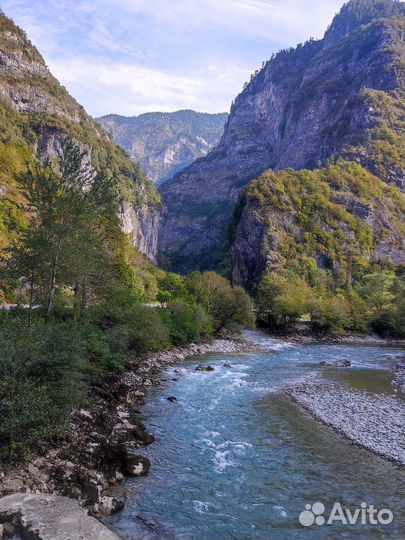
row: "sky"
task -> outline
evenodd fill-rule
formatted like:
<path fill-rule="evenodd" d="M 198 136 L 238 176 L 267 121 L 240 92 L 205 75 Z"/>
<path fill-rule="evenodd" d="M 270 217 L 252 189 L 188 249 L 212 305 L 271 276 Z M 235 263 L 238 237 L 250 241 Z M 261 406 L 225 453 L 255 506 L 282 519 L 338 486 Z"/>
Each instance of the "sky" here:
<path fill-rule="evenodd" d="M 0 0 L 2 10 L 25 30 L 28 36 L 42 54 L 51 71 L 88 112 L 95 117 L 111 113 L 130 116 L 153 111 L 172 111 L 188 108 L 203 112 L 220 112 L 229 111 L 230 104 L 254 71 L 275 52 L 305 41 L 311 37 L 320 38 L 335 14 L 343 4 L 344 0 Z"/>

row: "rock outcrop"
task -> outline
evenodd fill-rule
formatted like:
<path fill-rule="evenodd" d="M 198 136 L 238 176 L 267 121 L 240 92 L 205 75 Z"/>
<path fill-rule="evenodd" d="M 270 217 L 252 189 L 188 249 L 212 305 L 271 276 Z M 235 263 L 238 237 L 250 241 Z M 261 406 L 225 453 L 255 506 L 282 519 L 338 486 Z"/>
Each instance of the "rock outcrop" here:
<path fill-rule="evenodd" d="M 104 525 L 94 518 L 88 515 L 86 511 L 75 501 L 70 498 L 46 494 L 27 494 L 17 493 L 0 498 L 0 523 L 7 523 L 13 526 L 6 529 L 17 538 L 34 538 L 41 540 L 118 540 L 117 536 Z"/>
<path fill-rule="evenodd" d="M 21 169 L 27 160 L 53 158 L 61 149 L 61 143 L 67 138 L 73 139 L 88 156 L 83 163 L 86 168 L 103 170 L 115 185 L 121 207 L 126 209 L 122 216 L 124 229 L 129 232 L 135 246 L 154 262 L 156 258 L 157 232 L 160 210 L 160 198 L 154 186 L 122 150 L 112 142 L 102 129 L 69 94 L 51 74 L 38 50 L 32 45 L 23 31 L 0 12 L 0 120 L 2 127 L 0 142 L 0 187 L 2 194 L 8 198 L 0 200 L 0 218 L 6 222 L 1 229 L 0 245 L 8 242 L 12 236 L 14 228 L 7 215 L 21 213 L 23 201 L 16 182 L 19 162 Z"/>
<path fill-rule="evenodd" d="M 405 263 L 405 198 L 396 187 L 383 182 L 356 163 L 342 162 L 336 165 L 312 171 L 304 170 L 268 171 L 248 186 L 239 201 L 234 214 L 234 224 L 231 240 L 231 252 L 233 264 L 233 282 L 238 285 L 251 286 L 267 270 L 277 271 L 297 265 L 305 266 L 305 260 L 312 259 L 323 270 L 338 270 L 347 259 L 348 254 L 361 256 L 371 261 L 389 261 L 397 265 Z"/>
<path fill-rule="evenodd" d="M 160 249 L 170 260 L 175 271 L 218 268 L 227 245 L 226 229 L 231 220 L 233 206 L 243 188 L 267 169 L 312 169 L 324 166 L 341 156 L 357 162 L 384 181 L 403 188 L 405 175 L 404 137 L 405 53 L 405 4 L 391 0 L 351 0 L 334 20 L 323 40 L 312 40 L 294 49 L 282 51 L 265 64 L 234 101 L 221 143 L 204 158 L 198 160 L 163 185 L 160 191 L 165 202 L 160 237 Z"/>
<path fill-rule="evenodd" d="M 97 119 L 106 132 L 110 134 L 115 142 L 121 146 L 131 157 L 135 162 L 139 163 L 153 182 L 160 184 L 200 157 L 205 156 L 211 148 L 217 145 L 223 133 L 225 123 L 228 117 L 227 113 L 210 114 L 197 112 L 190 110 L 181 110 L 171 113 L 156 112 L 142 114 L 138 116 L 128 117 L 112 114 Z"/>

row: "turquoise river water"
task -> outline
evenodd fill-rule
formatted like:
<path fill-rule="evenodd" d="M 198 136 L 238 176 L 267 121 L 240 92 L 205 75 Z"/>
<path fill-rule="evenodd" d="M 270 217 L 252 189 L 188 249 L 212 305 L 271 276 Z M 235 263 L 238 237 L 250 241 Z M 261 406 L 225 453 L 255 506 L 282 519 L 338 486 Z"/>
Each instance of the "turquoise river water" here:
<path fill-rule="evenodd" d="M 109 519 L 108 524 L 123 539 L 245 540 L 254 539 L 267 540 L 404 539 L 405 535 L 405 472 L 387 461 L 353 445 L 329 428 L 311 418 L 282 394 L 282 387 L 321 372 L 324 379 L 375 392 L 393 392 L 390 382 L 390 370 L 403 353 L 402 349 L 376 346 L 308 345 L 292 344 L 270 338 L 259 332 L 248 332 L 247 337 L 266 348 L 266 352 L 238 355 L 214 354 L 202 359 L 216 369 L 211 372 L 194 371 L 201 359 L 186 360 L 180 367 L 183 373 L 177 375 L 172 368 L 164 373 L 162 385 L 151 389 L 140 417 L 157 442 L 142 450 L 152 461 L 149 476 L 126 481 L 126 509 Z M 392 510 L 394 517 L 389 525 L 340 524 L 303 527 L 297 518 L 307 505 L 320 501 L 329 512 L 335 502 L 352 509 L 360 507 L 361 502 Z M 349 357 L 354 365 L 351 369 L 323 368 L 318 365 L 321 360 L 335 360 Z M 167 396 L 176 396 L 177 403 L 167 402 Z M 232 364 L 231 368 L 223 367 L 224 363 Z"/>

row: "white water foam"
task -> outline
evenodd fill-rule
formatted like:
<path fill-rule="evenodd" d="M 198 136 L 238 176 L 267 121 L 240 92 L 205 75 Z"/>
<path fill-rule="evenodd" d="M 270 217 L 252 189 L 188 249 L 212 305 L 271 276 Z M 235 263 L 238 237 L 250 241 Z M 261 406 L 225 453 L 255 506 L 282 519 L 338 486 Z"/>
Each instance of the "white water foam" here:
<path fill-rule="evenodd" d="M 197 500 L 193 500 L 192 502 L 194 510 L 199 514 L 204 514 L 208 512 L 210 508 L 210 503 L 202 501 Z"/>
<path fill-rule="evenodd" d="M 252 444 L 244 441 L 233 441 L 229 440 L 222 442 L 216 442 L 210 438 L 206 438 L 211 432 L 204 432 L 205 437 L 198 441 L 205 445 L 209 451 L 214 452 L 211 460 L 214 464 L 214 468 L 216 472 L 221 473 L 229 467 L 240 465 L 236 457 L 245 455 L 246 449 L 252 447 Z M 214 432 L 214 438 L 217 438 L 221 434 Z"/>

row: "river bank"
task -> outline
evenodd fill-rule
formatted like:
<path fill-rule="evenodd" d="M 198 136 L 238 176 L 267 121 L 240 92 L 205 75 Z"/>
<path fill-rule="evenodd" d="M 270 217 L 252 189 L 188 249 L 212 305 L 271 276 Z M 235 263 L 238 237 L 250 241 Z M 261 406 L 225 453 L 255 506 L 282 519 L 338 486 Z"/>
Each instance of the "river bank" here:
<path fill-rule="evenodd" d="M 73 411 L 63 433 L 51 443 L 44 446 L 28 459 L 14 466 L 0 467 L 0 497 L 18 492 L 29 493 L 41 493 L 67 496 L 78 500 L 93 516 L 102 517 L 123 509 L 123 499 L 109 496 L 109 491 L 126 477 L 147 474 L 149 467 L 148 459 L 136 455 L 136 449 L 153 442 L 155 437 L 145 430 L 133 406 L 143 406 L 148 387 L 160 385 L 161 371 L 190 357 L 202 356 L 211 353 L 240 353 L 252 350 L 252 346 L 240 339 L 215 339 L 209 342 L 194 344 L 128 359 L 125 373 L 110 376 L 109 380 L 92 385 L 87 407 Z"/>

